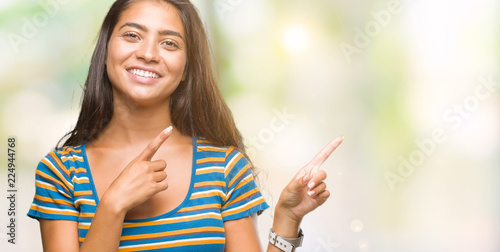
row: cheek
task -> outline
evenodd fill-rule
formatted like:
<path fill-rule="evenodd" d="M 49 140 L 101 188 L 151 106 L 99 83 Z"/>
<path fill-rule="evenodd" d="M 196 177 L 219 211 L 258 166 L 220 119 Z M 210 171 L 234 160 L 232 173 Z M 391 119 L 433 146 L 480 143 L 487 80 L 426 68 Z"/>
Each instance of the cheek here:
<path fill-rule="evenodd" d="M 120 64 L 125 59 L 129 52 L 128 51 L 127 47 L 123 46 L 123 44 L 115 42 L 111 40 L 108 45 L 108 48 L 106 58 L 106 65 L 109 67 L 113 68 L 113 65 L 118 64 Z"/>
<path fill-rule="evenodd" d="M 184 73 L 184 69 L 186 64 L 186 57 L 184 53 L 175 53 L 177 54 L 172 54 L 167 56 L 166 60 L 167 68 L 168 66 L 170 72 L 175 73 L 182 75 Z"/>

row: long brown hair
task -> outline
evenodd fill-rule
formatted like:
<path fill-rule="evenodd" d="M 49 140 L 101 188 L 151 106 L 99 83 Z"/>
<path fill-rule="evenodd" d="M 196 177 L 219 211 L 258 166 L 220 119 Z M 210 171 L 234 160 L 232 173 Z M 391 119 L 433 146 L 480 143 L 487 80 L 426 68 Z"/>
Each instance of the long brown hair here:
<path fill-rule="evenodd" d="M 213 75 L 207 36 L 197 11 L 189 0 L 154 0 L 158 2 L 169 3 L 177 8 L 185 30 L 187 47 L 186 77 L 173 93 L 171 97 L 170 111 L 173 124 L 182 134 L 194 137 L 204 137 L 214 145 L 223 146 L 234 146 L 246 156 L 245 150 L 240 132 L 237 129 L 231 112 L 223 99 Z M 77 146 L 89 141 L 95 140 L 107 125 L 113 115 L 113 97 L 111 84 L 106 71 L 105 61 L 107 46 L 113 30 L 117 23 L 122 13 L 138 0 L 117 0 L 112 5 L 103 22 L 92 58 L 87 78 L 85 84 L 81 108 L 77 123 L 74 129 L 67 133 L 57 144 L 56 149 L 65 146 Z M 65 139 L 64 144 L 60 147 L 60 143 Z"/>

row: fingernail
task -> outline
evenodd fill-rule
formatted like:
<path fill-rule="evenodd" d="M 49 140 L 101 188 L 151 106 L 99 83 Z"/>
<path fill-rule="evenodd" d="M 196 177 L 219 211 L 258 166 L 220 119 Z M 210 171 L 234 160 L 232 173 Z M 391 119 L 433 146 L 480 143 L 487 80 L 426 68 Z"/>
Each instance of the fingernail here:
<path fill-rule="evenodd" d="M 313 196 L 315 193 L 315 191 L 313 190 L 311 191 L 309 191 L 308 194 L 309 196 Z"/>
<path fill-rule="evenodd" d="M 312 181 L 308 184 L 308 186 L 310 189 L 314 188 L 315 183 Z"/>
<path fill-rule="evenodd" d="M 174 127 L 170 126 L 164 130 L 163 129 L 163 133 L 167 134 L 171 132 L 173 128 Z"/>
<path fill-rule="evenodd" d="M 303 178 L 303 180 L 302 180 L 304 183 L 308 181 L 310 178 L 309 174 L 306 174 Z"/>

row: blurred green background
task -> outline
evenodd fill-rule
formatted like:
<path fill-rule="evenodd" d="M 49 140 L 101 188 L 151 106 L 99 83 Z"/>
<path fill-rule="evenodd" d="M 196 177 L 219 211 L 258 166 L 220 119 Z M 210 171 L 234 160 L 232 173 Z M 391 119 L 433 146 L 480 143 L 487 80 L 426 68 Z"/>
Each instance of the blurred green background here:
<path fill-rule="evenodd" d="M 446 0 L 392 1 L 324 0 L 307 1 L 295 0 L 196 0 L 196 4 L 208 31 L 220 87 L 246 140 L 249 153 L 259 170 L 260 187 L 270 205 L 274 206 L 281 190 L 301 167 L 335 136 L 344 135 L 346 140 L 322 167 L 328 174 L 326 181 L 332 196 L 324 205 L 306 217 L 302 225 L 305 235 L 303 251 L 427 251 L 500 251 L 500 152 L 500 74 L 499 70 L 500 4 L 497 0 L 457 1 Z M 65 0 L 0 0 L 0 140 L 0 183 L 3 193 L 0 202 L 0 245 L 3 251 L 42 251 L 38 223 L 26 216 L 34 191 L 34 172 L 38 162 L 76 122 L 82 90 L 99 26 L 113 1 Z M 16 246 L 7 243 L 7 136 L 17 136 L 18 233 Z M 263 246 L 267 243 L 267 233 L 272 221 L 273 208 L 259 217 L 259 231 Z"/>

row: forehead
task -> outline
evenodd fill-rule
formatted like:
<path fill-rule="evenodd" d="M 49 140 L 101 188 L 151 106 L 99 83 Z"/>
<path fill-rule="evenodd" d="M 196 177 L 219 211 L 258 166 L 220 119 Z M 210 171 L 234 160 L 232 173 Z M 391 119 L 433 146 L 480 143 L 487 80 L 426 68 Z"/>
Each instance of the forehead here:
<path fill-rule="evenodd" d="M 123 24 L 131 22 L 145 26 L 151 30 L 171 30 L 179 32 L 184 38 L 184 29 L 180 15 L 176 7 L 169 3 L 161 1 L 140 0 L 142 1 L 136 1 L 129 7 L 121 13 L 120 17 L 114 29 L 119 29 Z"/>

